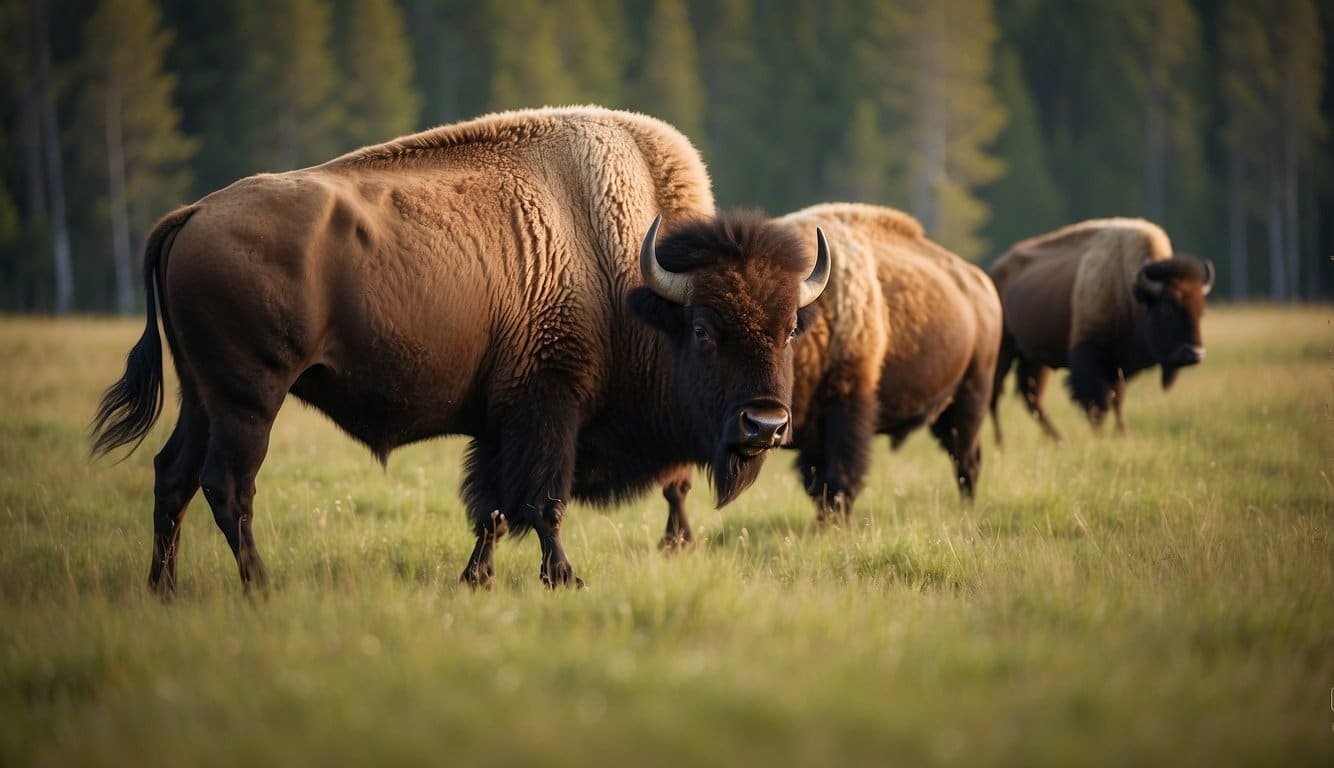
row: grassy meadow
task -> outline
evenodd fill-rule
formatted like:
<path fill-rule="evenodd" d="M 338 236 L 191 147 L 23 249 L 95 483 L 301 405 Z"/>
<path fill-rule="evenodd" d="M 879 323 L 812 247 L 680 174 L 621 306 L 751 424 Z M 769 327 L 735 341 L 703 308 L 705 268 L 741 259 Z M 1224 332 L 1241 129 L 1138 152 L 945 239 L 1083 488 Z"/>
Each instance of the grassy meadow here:
<path fill-rule="evenodd" d="M 457 494 L 463 442 L 442 439 L 396 451 L 386 469 L 317 413 L 291 401 L 280 416 L 258 486 L 255 533 L 277 587 L 263 599 L 243 598 L 233 559 L 200 496 L 184 520 L 178 600 L 164 606 L 145 588 L 151 545 L 152 457 L 174 423 L 174 397 L 145 447 L 122 462 L 87 460 L 86 426 L 102 389 L 118 376 L 143 321 L 0 318 L 0 766 L 467 765 L 959 765 L 1334 764 L 1334 414 L 1334 308 L 1213 307 L 1205 319 L 1209 359 L 1162 393 L 1155 372 L 1131 382 L 1126 412 L 1131 434 L 1093 436 L 1054 379 L 1048 407 L 1066 443 L 1048 443 L 1011 393 L 1003 401 L 1007 445 L 998 453 L 988 424 L 977 504 L 957 501 L 946 456 L 921 432 L 896 454 L 878 437 L 872 473 L 849 528 L 817 532 L 785 452 L 772 456 L 759 483 L 724 511 L 712 510 L 702 479 L 690 501 L 699 544 L 672 557 L 657 552 L 666 507 L 657 494 L 611 510 L 573 506 L 564 528 L 567 551 L 589 590 L 548 593 L 539 584 L 537 539 L 505 542 L 497 555 L 497 590 L 476 594 L 456 582 L 473 544 Z"/>

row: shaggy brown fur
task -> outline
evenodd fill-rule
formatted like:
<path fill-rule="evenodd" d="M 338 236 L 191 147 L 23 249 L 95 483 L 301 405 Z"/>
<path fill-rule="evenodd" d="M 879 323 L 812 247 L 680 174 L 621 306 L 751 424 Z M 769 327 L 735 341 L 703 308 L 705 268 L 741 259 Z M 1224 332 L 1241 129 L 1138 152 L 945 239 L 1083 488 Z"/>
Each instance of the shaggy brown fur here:
<path fill-rule="evenodd" d="M 825 231 L 836 257 L 834 274 L 817 304 L 821 313 L 796 342 L 793 408 L 795 430 L 791 446 L 799 451 L 796 466 L 824 521 L 845 517 L 862 488 L 869 460 L 869 442 L 874 433 L 888 434 L 895 447 L 914 429 L 928 424 L 953 461 L 959 490 L 971 499 L 980 466 L 979 435 L 989 398 L 1002 324 L 1000 302 L 986 273 L 927 239 L 918 221 L 897 210 L 864 204 L 836 203 L 813 206 L 775 220 L 807 239 L 817 226 Z M 690 541 L 683 499 L 689 489 L 688 474 L 681 474 L 665 485 L 670 514 L 663 543 L 669 547 Z"/>
<path fill-rule="evenodd" d="M 156 459 L 155 545 L 149 583 L 165 595 L 173 591 L 180 516 L 201 486 L 247 585 L 265 580 L 251 531 L 254 484 L 274 417 L 289 392 L 323 411 L 383 460 L 397 446 L 442 434 L 472 435 L 463 492 L 478 541 L 462 578 L 474 586 L 491 583 L 494 544 L 506 532 L 536 531 L 542 551 L 540 575 L 547 585 L 579 584 L 558 537 L 566 502 L 575 495 L 602 503 L 640 492 L 683 465 L 713 466 L 720 501 L 732 498 L 754 477 L 766 447 L 737 432 L 758 415 L 775 430 L 786 423 L 791 384 L 787 331 L 794 323 L 814 249 L 761 221 L 732 224 L 732 252 L 687 265 L 693 298 L 681 307 L 641 287 L 640 244 L 656 213 L 666 221 L 658 249 L 668 257 L 692 237 L 688 221 L 713 221 L 713 197 L 703 164 L 684 136 L 664 123 L 641 115 L 583 107 L 502 113 L 365 148 L 312 168 L 246 178 L 164 218 L 149 240 L 143 277 L 150 297 L 145 333 L 131 353 L 125 376 L 106 393 L 95 422 L 95 453 L 143 440 L 160 411 L 162 378 L 156 307 L 181 381 L 181 412 L 174 432 Z M 701 312 L 730 341 L 710 357 L 697 354 L 688 319 Z"/>
<path fill-rule="evenodd" d="M 1005 309 L 1005 333 L 993 396 L 992 408 L 998 442 L 1001 434 L 994 413 L 1003 378 L 1016 359 L 1019 363 L 1018 388 L 1030 410 L 1050 437 L 1060 439 L 1040 404 L 1049 368 L 1071 366 L 1073 392 L 1096 424 L 1109 406 L 1115 410 L 1119 429 L 1125 429 L 1120 408 L 1126 377 L 1157 361 L 1148 359 L 1150 342 L 1146 339 L 1137 352 L 1133 347 L 1136 334 L 1143 334 L 1146 305 L 1135 289 L 1137 278 L 1148 264 L 1161 273 L 1181 274 L 1187 280 L 1167 293 L 1166 299 L 1183 290 L 1199 294 L 1198 311 L 1188 312 L 1194 326 L 1181 330 L 1159 323 L 1155 338 L 1187 336 L 1183 344 L 1198 346 L 1198 316 L 1202 314 L 1205 270 L 1190 260 L 1174 259 L 1169 238 L 1160 227 L 1141 219 L 1114 218 L 1085 221 L 1018 243 L 994 263 L 989 272 L 999 289 Z M 1074 356 L 1088 357 L 1088 365 L 1073 365 Z"/>

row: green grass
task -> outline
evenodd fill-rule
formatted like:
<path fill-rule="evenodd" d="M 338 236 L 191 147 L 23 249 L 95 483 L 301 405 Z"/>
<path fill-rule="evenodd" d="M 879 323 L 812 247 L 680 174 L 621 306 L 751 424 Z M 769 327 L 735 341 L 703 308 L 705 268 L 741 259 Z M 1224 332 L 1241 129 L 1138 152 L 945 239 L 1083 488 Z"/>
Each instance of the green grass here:
<path fill-rule="evenodd" d="M 1215 307 L 1205 319 L 1210 358 L 1164 394 L 1148 375 L 1129 387 L 1126 437 L 1092 435 L 1056 386 L 1048 408 L 1068 442 L 1048 444 L 1011 394 L 1003 401 L 1007 446 L 998 454 L 987 429 L 979 500 L 971 508 L 956 500 L 946 457 L 921 433 L 895 455 L 878 439 L 873 470 L 849 529 L 818 532 L 784 454 L 773 456 L 759 483 L 721 513 L 698 491 L 690 503 L 701 544 L 679 557 L 656 552 L 666 509 L 657 495 L 608 511 L 575 506 L 566 520 L 565 545 L 588 591 L 547 593 L 539 585 L 537 541 L 506 542 L 497 555 L 498 589 L 476 595 L 455 582 L 473 544 L 457 497 L 462 442 L 444 439 L 395 452 L 386 471 L 318 414 L 291 402 L 280 417 L 260 480 L 255 534 L 278 586 L 263 600 L 244 599 L 230 553 L 199 498 L 184 522 L 179 599 L 165 606 L 147 593 L 153 455 L 175 419 L 172 404 L 143 449 L 123 462 L 87 462 L 85 428 L 101 390 L 117 377 L 141 323 L 0 319 L 0 765 L 784 765 L 1334 764 L 1334 550 L 1329 531 L 1334 518 L 1334 310 Z"/>

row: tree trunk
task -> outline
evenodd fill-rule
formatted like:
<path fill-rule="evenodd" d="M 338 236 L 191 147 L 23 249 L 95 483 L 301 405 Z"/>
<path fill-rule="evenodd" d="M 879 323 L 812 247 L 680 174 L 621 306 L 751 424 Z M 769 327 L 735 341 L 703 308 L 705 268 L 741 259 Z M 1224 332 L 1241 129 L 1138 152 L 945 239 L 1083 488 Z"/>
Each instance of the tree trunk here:
<path fill-rule="evenodd" d="M 33 40 L 37 54 L 36 88 L 41 104 L 41 130 L 49 197 L 50 225 L 53 244 L 53 261 L 55 281 L 55 312 L 65 315 L 73 309 L 73 270 L 66 216 L 60 137 L 51 67 L 50 41 L 47 34 L 46 11 L 44 0 L 30 0 L 33 29 Z"/>
<path fill-rule="evenodd" d="M 938 62 L 939 30 L 935 29 L 928 10 L 927 18 L 921 19 L 922 53 L 919 72 L 921 101 L 918 105 L 917 114 L 921 116 L 922 141 L 921 166 L 913 181 L 912 191 L 913 213 L 929 233 L 939 229 L 938 186 L 945 174 L 946 150 L 946 119 L 942 83 L 943 73 Z"/>
<path fill-rule="evenodd" d="M 122 126 L 122 104 L 119 74 L 113 71 L 109 73 L 106 96 L 106 139 L 108 166 L 110 216 L 112 228 L 112 243 L 113 263 L 116 282 L 116 307 L 121 314 L 130 314 L 134 308 L 134 287 L 126 193 L 126 175 Z"/>
<path fill-rule="evenodd" d="M 1286 276 L 1286 280 L 1292 299 L 1300 299 L 1302 295 L 1302 287 L 1299 281 L 1300 263 L 1299 191 L 1298 186 L 1300 169 L 1298 159 L 1296 121 L 1290 119 L 1284 132 L 1282 173 L 1283 179 L 1283 207 L 1285 239 L 1284 257 Z"/>
<path fill-rule="evenodd" d="M 1164 98 L 1161 87 L 1155 80 L 1155 65 L 1149 64 L 1149 81 L 1146 97 L 1145 142 L 1145 201 L 1147 218 L 1160 224 L 1164 223 L 1166 206 L 1165 167 L 1167 162 L 1166 139 L 1163 102 Z"/>
<path fill-rule="evenodd" d="M 1248 298 L 1249 290 L 1248 268 L 1249 256 L 1248 252 L 1243 159 L 1239 148 L 1234 147 L 1228 151 L 1228 201 L 1230 277 L 1231 299 L 1242 302 Z"/>
<path fill-rule="evenodd" d="M 1283 246 L 1284 238 L 1281 198 L 1282 194 L 1282 184 L 1279 159 L 1271 156 L 1270 160 L 1267 216 L 1269 249 L 1270 297 L 1273 301 L 1283 302 L 1288 300 L 1288 290 L 1284 260 L 1285 251 Z"/>
<path fill-rule="evenodd" d="M 23 153 L 27 198 L 25 222 L 26 242 L 32 247 L 38 243 L 38 233 L 43 233 L 48 223 L 46 182 L 44 173 L 41 134 L 41 101 L 35 77 L 30 76 L 35 70 L 35 49 L 29 46 L 21 96 L 19 107 L 20 139 Z M 44 271 L 37 267 L 37 261 L 31 253 L 24 253 L 17 277 L 12 288 L 12 306 L 18 309 L 31 311 L 40 308 L 45 302 L 46 291 Z"/>

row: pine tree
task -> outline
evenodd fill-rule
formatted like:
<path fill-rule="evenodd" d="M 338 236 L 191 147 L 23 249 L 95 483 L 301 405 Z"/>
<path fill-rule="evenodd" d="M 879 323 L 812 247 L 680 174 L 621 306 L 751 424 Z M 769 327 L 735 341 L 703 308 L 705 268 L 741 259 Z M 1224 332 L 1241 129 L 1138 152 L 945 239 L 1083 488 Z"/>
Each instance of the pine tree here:
<path fill-rule="evenodd" d="M 386 141 L 416 129 L 421 99 L 413 84 L 413 67 L 410 41 L 406 34 L 402 12 L 393 0 L 349 0 L 341 18 L 339 48 L 344 84 L 339 95 L 344 106 L 346 116 L 342 126 L 342 144 L 348 148 Z"/>
<path fill-rule="evenodd" d="M 987 188 L 985 197 L 993 215 L 985 231 L 995 255 L 1019 240 L 1057 228 L 1068 221 L 1063 196 L 1050 172 L 1043 139 L 1032 100 L 1016 52 L 1007 46 L 1000 56 L 996 79 L 998 96 L 1009 115 L 1009 121 L 996 142 L 995 152 L 1005 165 L 1005 174 Z"/>
<path fill-rule="evenodd" d="M 1001 175 L 1004 166 L 988 149 L 1005 124 L 1006 116 L 989 81 L 997 32 L 989 0 L 898 0 L 873 7 L 863 54 L 864 68 L 884 111 L 891 135 L 885 144 L 900 159 L 892 173 L 897 188 L 932 237 L 967 259 L 979 258 L 987 245 L 980 234 L 988 215 L 987 205 L 978 198 L 978 192 Z"/>
<path fill-rule="evenodd" d="M 320 162 L 351 148 L 338 139 L 338 129 L 343 114 L 338 99 L 338 71 L 331 54 L 330 41 L 331 30 L 329 6 L 322 0 L 272 0 L 247 8 L 241 21 L 242 45 L 238 58 L 245 63 L 242 76 L 244 103 L 237 106 L 244 112 L 239 132 L 246 143 L 248 162 L 242 173 L 286 170 Z"/>
<path fill-rule="evenodd" d="M 1307 0 L 1231 0 L 1221 14 L 1220 46 L 1222 57 L 1220 88 L 1225 114 L 1223 139 L 1228 153 L 1230 258 L 1234 278 L 1245 291 L 1248 266 L 1247 221 L 1255 212 L 1265 221 L 1269 268 L 1269 296 L 1282 301 L 1297 297 L 1300 271 L 1301 224 L 1298 180 L 1326 129 L 1319 105 L 1324 86 L 1324 39 L 1314 5 Z"/>
<path fill-rule="evenodd" d="M 878 108 L 870 98 L 863 98 L 856 103 L 852 116 L 848 123 L 848 132 L 841 152 L 835 156 L 826 172 L 827 180 L 826 185 L 833 199 L 885 204 L 893 202 L 887 187 L 890 159 L 885 149 L 887 143 Z"/>
<path fill-rule="evenodd" d="M 706 154 L 704 126 L 705 93 L 699 75 L 697 43 L 682 0 L 654 0 L 650 17 L 638 92 L 640 109 L 668 121 L 688 136 Z"/>
<path fill-rule="evenodd" d="M 171 103 L 178 78 L 163 71 L 164 56 L 172 35 L 161 27 L 162 15 L 152 0 L 103 0 L 83 27 L 85 43 L 80 64 L 85 78 L 80 101 L 81 156 L 85 178 L 99 179 L 106 196 L 98 195 L 110 223 L 117 310 L 125 314 L 133 309 L 138 283 L 132 252 L 134 244 L 141 241 L 161 213 L 186 201 L 191 180 L 189 165 L 198 145 L 180 132 L 180 111 Z"/>
<path fill-rule="evenodd" d="M 568 0 L 558 6 L 561 18 L 556 20 L 562 60 L 571 80 L 570 101 L 596 104 L 613 108 L 623 106 L 623 85 L 628 55 L 627 39 L 628 33 L 620 2 L 616 0 Z"/>
<path fill-rule="evenodd" d="M 547 6 L 539 0 L 490 0 L 487 7 L 491 30 L 492 68 L 490 87 L 490 108 L 498 110 L 566 104 L 576 100 L 576 87 L 562 59 L 558 36 L 560 9 Z"/>
<path fill-rule="evenodd" d="M 710 21 L 702 31 L 700 45 L 701 77 L 707 101 L 704 135 L 696 139 L 709 148 L 708 163 L 717 198 L 721 201 L 754 203 L 755 190 L 746 189 L 755 167 L 761 167 L 769 149 L 764 135 L 775 126 L 758 127 L 767 111 L 759 92 L 764 86 L 764 70 L 755 45 L 755 18 L 751 0 L 723 0 L 705 3 L 699 13 L 709 14 Z"/>

